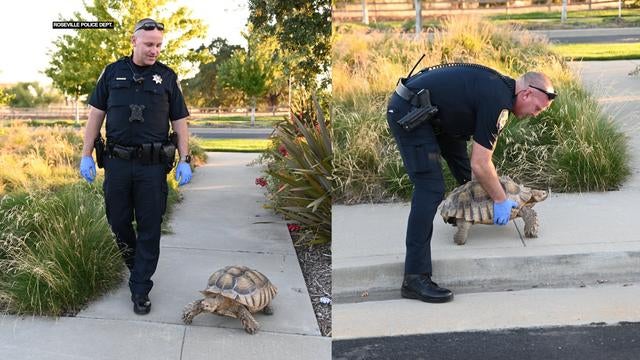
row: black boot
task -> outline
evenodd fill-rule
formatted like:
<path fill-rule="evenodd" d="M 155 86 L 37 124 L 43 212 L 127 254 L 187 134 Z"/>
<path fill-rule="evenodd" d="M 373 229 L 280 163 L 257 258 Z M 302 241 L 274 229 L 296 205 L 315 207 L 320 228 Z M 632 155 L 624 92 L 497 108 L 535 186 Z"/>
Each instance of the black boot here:
<path fill-rule="evenodd" d="M 425 302 L 434 303 L 442 303 L 447 302 L 453 299 L 453 294 L 450 290 L 440 287 L 432 281 L 430 275 L 426 274 L 405 274 L 403 284 L 401 290 L 402 297 L 412 299 L 417 299 Z"/>
<path fill-rule="evenodd" d="M 149 313 L 151 308 L 151 303 L 147 295 L 133 294 L 131 298 L 131 299 L 133 303 L 133 312 L 139 315 L 145 315 Z"/>

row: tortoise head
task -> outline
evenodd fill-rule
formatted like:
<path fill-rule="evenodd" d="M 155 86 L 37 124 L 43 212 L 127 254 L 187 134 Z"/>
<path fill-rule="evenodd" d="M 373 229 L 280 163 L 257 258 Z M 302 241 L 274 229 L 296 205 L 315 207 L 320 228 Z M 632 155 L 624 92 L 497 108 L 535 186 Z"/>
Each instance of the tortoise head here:
<path fill-rule="evenodd" d="M 202 306 L 205 311 L 209 312 L 214 313 L 221 303 L 221 299 L 217 296 L 213 297 L 207 296 L 207 293 L 203 292 L 202 293 L 206 296 L 202 301 Z"/>
<path fill-rule="evenodd" d="M 537 190 L 533 189 L 535 190 L 531 190 L 532 196 L 532 200 L 535 202 L 539 202 L 543 201 L 548 197 L 549 193 L 548 191 L 542 190 Z"/>

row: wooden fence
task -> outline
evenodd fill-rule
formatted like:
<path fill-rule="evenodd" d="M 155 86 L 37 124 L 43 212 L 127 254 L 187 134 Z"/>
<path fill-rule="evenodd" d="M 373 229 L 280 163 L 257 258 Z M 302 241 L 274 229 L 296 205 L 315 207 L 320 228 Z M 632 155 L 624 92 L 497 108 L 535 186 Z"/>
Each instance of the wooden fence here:
<path fill-rule="evenodd" d="M 428 0 L 423 0 L 421 4 L 422 10 L 422 16 L 429 16 L 463 14 L 511 14 L 538 11 L 560 11 L 562 7 L 561 0 Z M 377 1 L 367 1 L 367 14 L 370 22 L 386 20 L 409 20 L 415 17 L 414 0 L 379 0 Z M 338 2 L 332 11 L 333 22 L 348 21 L 361 21 L 363 17 L 363 7 L 361 1 L 353 2 Z M 618 9 L 619 0 L 568 0 L 568 10 Z"/>
<path fill-rule="evenodd" d="M 0 107 L 0 120 L 27 119 L 75 119 L 75 108 L 70 106 L 49 106 L 51 107 L 31 108 L 22 108 Z M 249 116 L 251 108 L 221 107 L 215 108 L 189 108 L 191 118 L 200 118 L 216 116 L 222 117 L 231 116 Z M 269 107 L 256 108 L 256 114 L 261 116 L 268 115 L 284 115 L 288 113 L 287 107 L 280 107 L 273 109 Z M 79 110 L 79 118 L 84 121 L 88 116 L 88 108 L 83 106 Z"/>

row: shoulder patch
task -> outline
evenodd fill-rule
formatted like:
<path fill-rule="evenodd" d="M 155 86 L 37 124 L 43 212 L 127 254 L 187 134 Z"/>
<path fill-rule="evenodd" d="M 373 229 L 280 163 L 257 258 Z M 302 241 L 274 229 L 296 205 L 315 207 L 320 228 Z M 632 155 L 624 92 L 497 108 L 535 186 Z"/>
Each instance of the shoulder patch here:
<path fill-rule="evenodd" d="M 505 125 L 507 120 L 509 116 L 509 112 L 507 109 L 503 109 L 499 115 L 497 121 L 497 128 L 500 132 L 502 130 Z"/>

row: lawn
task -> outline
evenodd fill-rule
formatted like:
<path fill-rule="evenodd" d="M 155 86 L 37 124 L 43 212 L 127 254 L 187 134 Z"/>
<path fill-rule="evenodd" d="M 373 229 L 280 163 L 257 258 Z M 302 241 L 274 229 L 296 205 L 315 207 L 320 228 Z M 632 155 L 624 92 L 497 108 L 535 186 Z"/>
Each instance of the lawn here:
<path fill-rule="evenodd" d="M 640 59 L 640 43 L 596 43 L 594 44 L 558 44 L 552 45 L 552 49 L 557 53 L 569 60 L 615 60 Z"/>
<path fill-rule="evenodd" d="M 267 150 L 271 144 L 271 139 L 198 139 L 197 142 L 204 151 L 217 152 L 262 152 Z"/>
<path fill-rule="evenodd" d="M 208 127 L 250 127 L 250 117 L 242 116 L 221 116 L 214 115 L 198 119 L 189 119 L 189 126 Z M 274 116 L 256 116 L 255 127 L 266 127 L 271 128 L 278 122 L 284 119 L 284 115 L 278 115 Z"/>
<path fill-rule="evenodd" d="M 622 18 L 618 18 L 618 9 L 610 9 L 612 10 L 568 11 L 567 16 L 567 20 L 565 24 L 561 24 L 561 14 L 559 11 L 543 12 L 535 12 L 519 14 L 501 15 L 490 16 L 489 19 L 495 23 L 500 24 L 516 24 L 527 29 L 564 29 L 594 27 L 629 27 L 640 26 L 640 9 L 622 9 Z"/>

